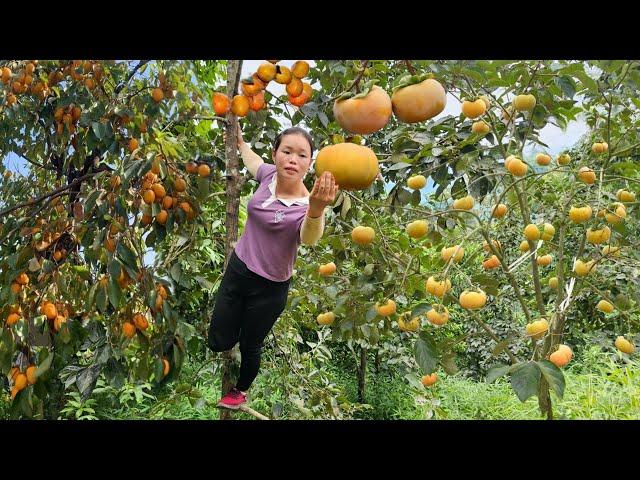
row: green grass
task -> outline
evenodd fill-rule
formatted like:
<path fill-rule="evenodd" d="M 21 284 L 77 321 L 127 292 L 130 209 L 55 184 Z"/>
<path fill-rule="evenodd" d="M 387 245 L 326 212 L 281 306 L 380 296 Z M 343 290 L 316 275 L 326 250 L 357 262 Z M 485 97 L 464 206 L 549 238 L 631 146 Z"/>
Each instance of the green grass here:
<path fill-rule="evenodd" d="M 506 378 L 498 379 L 493 385 L 473 380 L 458 374 L 452 377 L 438 371 L 439 379 L 434 387 L 419 390 L 411 386 L 401 372 L 388 368 L 377 374 L 369 370 L 366 385 L 366 404 L 355 410 L 354 418 L 384 420 L 413 419 L 443 419 L 532 420 L 541 419 L 536 397 L 532 397 L 523 403 L 518 400 Z M 640 419 L 640 366 L 635 362 L 624 363 L 620 355 L 604 353 L 597 346 L 585 351 L 564 370 L 566 385 L 564 399 L 559 399 L 552 393 L 554 416 L 560 419 Z M 192 362 L 184 364 L 180 382 L 154 389 L 149 385 L 129 385 L 119 391 L 101 384 L 88 404 L 93 411 L 91 417 L 104 419 L 219 419 L 219 410 L 214 406 L 220 396 L 219 374 L 213 372 L 211 363 L 205 364 Z M 258 377 L 251 391 L 250 407 L 272 417 L 272 406 L 282 406 L 279 418 L 292 418 L 289 414 L 294 408 L 285 393 L 282 378 L 265 368 Z M 327 371 L 351 403 L 357 402 L 357 381 L 353 368 L 337 359 L 328 366 Z M 0 418 L 8 418 L 8 396 L 4 395 L 0 401 Z M 233 418 L 253 420 L 252 416 L 242 413 L 235 413 Z M 75 419 L 73 406 L 62 417 Z M 68 405 L 74 405 L 70 394 Z"/>
<path fill-rule="evenodd" d="M 459 420 L 474 419 L 501 420 L 533 420 L 542 419 L 535 396 L 522 403 L 516 396 L 507 379 L 500 379 L 491 384 L 466 378 L 460 374 L 448 376 L 440 372 L 437 384 L 421 393 L 409 385 L 401 374 L 375 376 L 369 371 L 366 389 L 366 401 L 370 406 L 360 418 L 377 419 L 422 419 L 426 418 Z M 566 385 L 564 397 L 560 399 L 552 392 L 554 416 L 560 419 L 640 419 L 640 366 L 636 363 L 625 365 L 611 359 L 609 354 L 602 353 L 598 346 L 583 353 L 582 359 L 575 359 L 571 367 L 564 370 Z M 342 384 L 350 400 L 355 402 L 357 398 L 357 381 L 354 374 L 334 369 L 338 382 Z"/>

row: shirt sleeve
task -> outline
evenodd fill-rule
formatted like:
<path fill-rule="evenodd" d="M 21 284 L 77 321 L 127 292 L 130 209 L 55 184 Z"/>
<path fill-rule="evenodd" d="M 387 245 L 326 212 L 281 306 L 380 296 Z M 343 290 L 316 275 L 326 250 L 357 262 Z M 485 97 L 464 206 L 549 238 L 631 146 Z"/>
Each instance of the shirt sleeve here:
<path fill-rule="evenodd" d="M 308 217 L 305 213 L 300 226 L 300 239 L 303 244 L 312 246 L 316 244 L 318 240 L 322 237 L 324 230 L 324 212 L 320 217 L 314 218 Z"/>
<path fill-rule="evenodd" d="M 256 173 L 256 179 L 261 185 L 265 181 L 270 179 L 272 175 L 276 170 L 276 165 L 270 164 L 266 163 L 261 164 Z"/>

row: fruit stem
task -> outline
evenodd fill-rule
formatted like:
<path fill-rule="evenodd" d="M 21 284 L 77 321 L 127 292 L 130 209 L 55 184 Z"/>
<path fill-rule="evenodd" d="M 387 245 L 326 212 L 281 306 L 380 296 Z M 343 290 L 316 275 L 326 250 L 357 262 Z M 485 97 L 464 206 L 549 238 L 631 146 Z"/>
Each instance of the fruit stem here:
<path fill-rule="evenodd" d="M 359 74 L 349 87 L 345 90 L 348 91 L 352 90 L 355 86 L 357 94 L 358 93 L 360 93 L 359 84 L 359 83 L 364 75 L 365 72 L 367 67 L 370 60 L 363 60 L 361 64 Z"/>
<path fill-rule="evenodd" d="M 404 60 L 405 63 L 411 75 L 416 75 L 416 71 L 412 64 L 413 63 L 409 60 Z"/>

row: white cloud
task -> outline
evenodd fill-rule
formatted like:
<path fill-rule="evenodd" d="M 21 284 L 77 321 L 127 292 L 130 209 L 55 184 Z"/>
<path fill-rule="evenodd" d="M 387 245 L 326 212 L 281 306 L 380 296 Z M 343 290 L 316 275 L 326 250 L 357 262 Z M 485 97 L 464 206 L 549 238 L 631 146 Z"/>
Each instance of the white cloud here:
<path fill-rule="evenodd" d="M 565 130 L 551 124 L 547 124 L 540 132 L 539 139 L 550 147 L 546 149 L 539 145 L 527 145 L 525 152 L 527 155 L 544 150 L 547 150 L 549 154 L 556 155 L 570 148 L 588 131 L 588 127 L 583 120 L 569 122 Z"/>

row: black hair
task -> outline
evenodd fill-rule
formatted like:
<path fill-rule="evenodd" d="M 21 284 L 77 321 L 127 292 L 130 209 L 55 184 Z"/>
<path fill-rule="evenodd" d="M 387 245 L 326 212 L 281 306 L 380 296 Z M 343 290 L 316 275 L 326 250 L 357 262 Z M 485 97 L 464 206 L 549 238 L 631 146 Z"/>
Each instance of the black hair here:
<path fill-rule="evenodd" d="M 314 145 L 313 139 L 307 131 L 299 127 L 290 127 L 279 133 L 275 140 L 274 151 L 277 151 L 280 145 L 281 141 L 284 136 L 293 134 L 302 135 L 306 139 L 309 144 L 311 152 L 310 153 L 310 157 L 313 157 Z"/>

